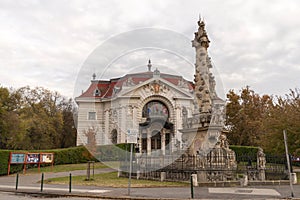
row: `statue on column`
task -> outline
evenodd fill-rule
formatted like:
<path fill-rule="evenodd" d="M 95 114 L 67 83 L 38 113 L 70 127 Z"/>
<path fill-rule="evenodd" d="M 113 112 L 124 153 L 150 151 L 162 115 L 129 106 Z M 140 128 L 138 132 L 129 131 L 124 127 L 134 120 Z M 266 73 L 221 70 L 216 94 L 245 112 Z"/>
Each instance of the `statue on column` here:
<path fill-rule="evenodd" d="M 265 174 L 266 164 L 266 160 L 265 155 L 262 148 L 258 148 L 257 157 L 257 162 L 258 178 L 259 180 L 264 181 L 265 179 Z"/>
<path fill-rule="evenodd" d="M 265 155 L 262 148 L 258 148 L 257 157 L 257 165 L 258 169 L 265 169 L 266 161 Z"/>

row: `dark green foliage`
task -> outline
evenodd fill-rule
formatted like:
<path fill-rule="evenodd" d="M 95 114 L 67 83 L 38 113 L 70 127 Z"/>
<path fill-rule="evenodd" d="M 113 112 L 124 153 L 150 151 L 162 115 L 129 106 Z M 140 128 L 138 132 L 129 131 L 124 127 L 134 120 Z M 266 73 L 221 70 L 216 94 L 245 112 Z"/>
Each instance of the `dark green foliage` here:
<path fill-rule="evenodd" d="M 36 151 L 32 150 L 27 152 L 47 153 L 54 153 L 54 165 L 66 164 L 70 164 L 85 163 L 88 161 L 98 161 L 98 160 L 94 158 L 88 150 L 83 146 L 79 146 L 79 147 L 68 148 L 64 149 L 46 150 L 40 150 Z M 25 152 L 27 151 L 16 151 L 4 150 L 0 150 L 0 175 L 5 175 L 7 174 L 9 158 L 10 152 Z M 12 164 L 11 167 L 10 173 L 13 173 L 20 172 L 24 169 L 22 164 Z M 29 167 L 33 165 L 27 165 Z"/>
<path fill-rule="evenodd" d="M 235 152 L 236 156 L 236 160 L 238 163 L 241 162 L 250 162 L 249 165 L 252 162 L 257 160 L 257 157 L 258 147 L 248 146 L 242 146 L 230 145 L 230 149 L 231 149 Z"/>
<path fill-rule="evenodd" d="M 0 150 L 0 175 L 7 175 L 8 171 L 8 165 L 10 153 L 12 151 L 6 150 Z M 14 173 L 19 172 L 23 170 L 23 166 L 22 164 L 20 165 L 11 165 L 10 173 Z"/>
<path fill-rule="evenodd" d="M 80 147 L 75 147 L 63 149 L 48 150 L 44 151 L 38 151 L 47 153 L 48 152 L 53 152 L 54 154 L 54 165 L 67 164 L 71 164 L 84 163 L 88 161 L 97 161 L 89 151 L 83 146 L 78 146 Z M 36 151 L 31 151 L 34 152 L 38 152 Z"/>
<path fill-rule="evenodd" d="M 235 152 L 237 156 L 240 155 L 254 155 L 256 156 L 258 151 L 258 147 L 248 146 L 244 146 L 230 145 L 230 149 L 231 149 Z"/>

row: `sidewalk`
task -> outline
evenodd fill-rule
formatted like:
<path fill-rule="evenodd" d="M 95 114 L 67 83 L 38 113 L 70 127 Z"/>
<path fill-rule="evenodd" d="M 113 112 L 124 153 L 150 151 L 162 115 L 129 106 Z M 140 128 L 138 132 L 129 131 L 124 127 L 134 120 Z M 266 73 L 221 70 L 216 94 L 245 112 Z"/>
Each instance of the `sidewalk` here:
<path fill-rule="evenodd" d="M 69 191 L 69 185 L 60 185 L 44 184 L 43 188 L 43 192 L 41 192 L 41 185 L 39 182 L 41 179 L 41 174 L 30 174 L 26 175 L 19 175 L 19 179 L 18 190 L 15 189 L 16 185 L 16 175 L 4 176 L 0 177 L 0 191 L 14 192 L 39 195 L 44 195 L 56 197 L 59 196 L 94 197 L 98 197 L 104 199 L 190 199 L 191 195 L 191 187 L 173 187 L 151 188 L 131 188 L 130 192 L 130 196 L 128 196 L 128 188 L 94 187 L 96 186 L 72 186 L 71 194 Z M 283 199 L 291 196 L 290 187 L 287 185 L 278 185 L 276 186 L 234 187 L 194 187 L 194 198 L 197 199 Z M 68 176 L 70 172 L 51 173 L 44 173 L 44 179 Z M 294 185 L 294 196 L 300 198 L 300 185 Z M 87 174 L 85 170 L 78 171 L 72 171 L 72 176 L 83 175 Z M 110 172 L 115 170 L 109 169 L 96 169 L 95 174 Z"/>

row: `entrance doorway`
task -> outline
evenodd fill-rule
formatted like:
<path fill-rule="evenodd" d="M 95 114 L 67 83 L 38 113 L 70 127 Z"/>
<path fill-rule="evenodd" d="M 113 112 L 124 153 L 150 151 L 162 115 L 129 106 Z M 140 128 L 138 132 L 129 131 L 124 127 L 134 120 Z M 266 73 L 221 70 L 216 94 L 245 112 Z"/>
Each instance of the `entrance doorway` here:
<path fill-rule="evenodd" d="M 167 106 L 162 102 L 158 100 L 149 101 L 142 109 L 142 117 L 146 119 L 145 121 L 139 124 L 140 130 L 139 136 L 140 140 L 139 147 L 142 153 L 146 153 L 149 155 L 158 155 L 167 153 L 168 155 L 171 149 L 172 134 L 169 134 L 174 132 L 174 125 L 169 120 L 169 111 Z"/>
<path fill-rule="evenodd" d="M 151 148 L 152 152 L 153 150 L 157 150 L 161 149 L 161 133 L 157 131 L 153 131 L 152 133 L 151 142 Z"/>

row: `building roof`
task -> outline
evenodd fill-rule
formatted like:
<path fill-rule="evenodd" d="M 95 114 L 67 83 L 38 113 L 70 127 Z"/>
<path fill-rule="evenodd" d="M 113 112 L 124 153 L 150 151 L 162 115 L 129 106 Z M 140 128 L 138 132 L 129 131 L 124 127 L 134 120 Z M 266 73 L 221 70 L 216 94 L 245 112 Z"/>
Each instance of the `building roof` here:
<path fill-rule="evenodd" d="M 157 70 L 153 71 L 155 72 L 150 71 L 138 73 L 130 74 L 117 78 L 115 78 L 108 80 L 96 80 L 94 76 L 88 89 L 79 96 L 78 98 L 84 97 L 105 98 L 109 98 L 113 97 L 114 93 L 121 91 L 123 87 L 128 87 L 137 85 L 148 80 L 152 78 L 156 72 L 160 73 L 159 77 L 171 83 L 176 86 L 180 87 L 184 87 L 189 90 L 193 90 L 194 88 L 194 84 L 190 81 L 185 80 L 182 76 L 161 73 Z"/>

